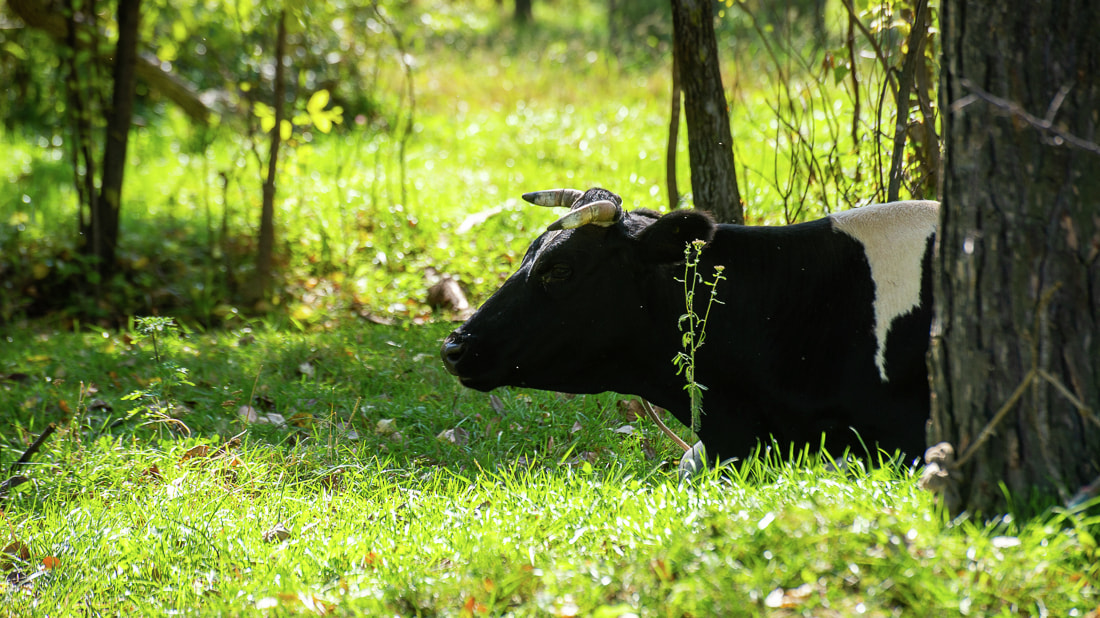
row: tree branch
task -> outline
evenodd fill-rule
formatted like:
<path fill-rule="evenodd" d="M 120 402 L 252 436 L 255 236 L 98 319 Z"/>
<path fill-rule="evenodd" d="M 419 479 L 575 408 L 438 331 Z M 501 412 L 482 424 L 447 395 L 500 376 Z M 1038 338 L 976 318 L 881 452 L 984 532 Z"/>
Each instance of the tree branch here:
<path fill-rule="evenodd" d="M 1016 103 L 996 96 L 983 90 L 968 79 L 962 77 L 958 82 L 972 93 L 953 102 L 950 106 L 951 113 L 956 113 L 977 100 L 981 100 L 1025 122 L 1035 128 L 1054 136 L 1051 144 L 1059 146 L 1064 142 L 1093 154 L 1100 155 L 1100 145 L 1068 133 L 1054 126 L 1053 119 L 1062 100 L 1068 92 L 1068 88 L 1063 87 L 1053 101 L 1048 111 L 1046 119 L 1042 119 L 1027 112 Z"/>

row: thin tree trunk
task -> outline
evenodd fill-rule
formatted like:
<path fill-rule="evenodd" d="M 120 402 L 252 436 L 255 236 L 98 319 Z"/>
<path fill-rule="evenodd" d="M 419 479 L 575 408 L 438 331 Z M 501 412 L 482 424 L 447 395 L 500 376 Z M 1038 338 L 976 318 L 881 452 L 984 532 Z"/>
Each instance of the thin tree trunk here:
<path fill-rule="evenodd" d="M 255 277 L 248 294 L 248 301 L 254 302 L 266 299 L 270 289 L 273 267 L 273 257 L 275 241 L 274 210 L 276 191 L 276 181 L 285 103 L 286 14 L 284 10 L 279 13 L 277 28 L 273 104 L 275 123 L 272 130 L 267 175 L 263 187 L 263 195 Z"/>
<path fill-rule="evenodd" d="M 140 14 L 140 0 L 118 0 L 117 15 L 119 32 L 114 63 L 112 104 L 107 116 L 106 134 L 100 194 L 91 215 L 92 220 L 86 250 L 96 257 L 101 278 L 105 280 L 114 270 L 119 228 L 119 218 L 129 130 L 132 120 L 134 90 L 136 79 L 135 71 Z"/>
<path fill-rule="evenodd" d="M 527 23 L 531 21 L 532 17 L 532 4 L 533 0 L 516 0 L 514 18 L 517 23 Z"/>
<path fill-rule="evenodd" d="M 1078 489 L 1100 475 L 1100 205 L 1100 147 L 1096 147 L 1100 98 L 1100 4 L 1093 0 L 1034 0 L 1020 5 L 991 0 L 946 0 L 942 9 L 944 56 L 941 95 L 946 141 L 944 193 L 935 290 L 935 321 L 930 365 L 933 382 L 931 443 L 945 442 L 953 445 L 953 458 L 940 449 L 925 484 L 942 490 L 951 513 L 966 511 L 987 516 L 1041 505 L 1053 498 L 1067 503 Z"/>
<path fill-rule="evenodd" d="M 672 0 L 675 54 L 684 95 L 684 107 L 687 123 L 693 199 L 695 206 L 709 211 L 722 222 L 742 223 L 744 218 L 737 183 L 728 109 L 719 66 L 713 20 L 713 4 L 706 0 Z"/>
<path fill-rule="evenodd" d="M 914 18 L 907 41 L 907 50 L 901 73 L 898 80 L 898 89 L 896 93 L 896 118 L 887 201 L 898 201 L 903 171 L 904 154 L 909 120 L 910 95 L 916 79 L 916 72 L 924 52 L 923 47 L 926 39 L 928 6 L 927 0 L 916 0 L 916 4 Z"/>
<path fill-rule="evenodd" d="M 666 151 L 666 177 L 667 189 L 670 211 L 678 208 L 680 200 L 676 175 L 676 166 L 682 95 L 679 73 L 675 51 L 673 49 L 672 66 L 672 86 L 668 140 Z"/>

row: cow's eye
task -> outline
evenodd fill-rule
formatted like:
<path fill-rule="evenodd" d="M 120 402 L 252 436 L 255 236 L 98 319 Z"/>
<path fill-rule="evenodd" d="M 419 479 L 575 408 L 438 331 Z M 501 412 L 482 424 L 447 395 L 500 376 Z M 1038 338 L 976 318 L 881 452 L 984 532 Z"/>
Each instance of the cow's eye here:
<path fill-rule="evenodd" d="M 572 271 L 571 267 L 565 264 L 554 264 L 545 271 L 542 274 L 540 278 L 543 284 L 551 284 L 563 281 L 569 278 Z"/>

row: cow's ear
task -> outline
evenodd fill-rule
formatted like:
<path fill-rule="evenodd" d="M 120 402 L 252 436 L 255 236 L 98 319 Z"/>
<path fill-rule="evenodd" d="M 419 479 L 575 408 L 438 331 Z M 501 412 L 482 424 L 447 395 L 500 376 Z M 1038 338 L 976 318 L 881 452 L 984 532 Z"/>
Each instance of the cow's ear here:
<path fill-rule="evenodd" d="M 655 261 L 663 263 L 684 261 L 686 244 L 698 240 L 709 243 L 713 237 L 716 227 L 714 220 L 708 214 L 695 210 L 678 210 L 661 217 L 645 228 L 637 237 L 646 249 L 647 255 Z"/>

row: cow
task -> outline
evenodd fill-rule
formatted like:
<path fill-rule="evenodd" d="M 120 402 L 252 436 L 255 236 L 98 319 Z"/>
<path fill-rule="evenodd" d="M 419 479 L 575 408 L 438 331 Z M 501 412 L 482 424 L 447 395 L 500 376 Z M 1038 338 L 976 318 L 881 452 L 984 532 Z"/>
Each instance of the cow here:
<path fill-rule="evenodd" d="M 761 441 L 774 440 L 783 453 L 805 446 L 869 456 L 880 450 L 913 458 L 923 453 L 930 395 L 926 357 L 930 338 L 932 249 L 938 221 L 937 202 L 907 201 L 865 206 L 786 227 L 718 224 L 703 211 L 683 209 L 661 215 L 649 209 L 623 210 L 621 197 L 602 188 L 585 190 L 561 189 L 524 194 L 524 199 L 537 205 L 570 207 L 569 213 L 549 226 L 528 248 L 519 268 L 470 318 L 442 342 L 441 355 L 444 366 L 466 386 L 483 392 L 507 385 L 580 394 L 609 391 L 640 396 L 670 411 L 682 424 L 691 424 L 691 406 L 685 380 L 672 362 L 684 345 L 680 317 L 685 314 L 685 246 L 700 240 L 697 273 L 712 282 L 715 266 L 724 267 L 705 330 L 705 342 L 696 353 L 695 380 L 705 387 L 697 435 L 709 461 L 747 457 Z M 697 311 L 708 294 L 700 284 L 695 290 Z"/>

